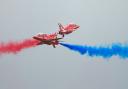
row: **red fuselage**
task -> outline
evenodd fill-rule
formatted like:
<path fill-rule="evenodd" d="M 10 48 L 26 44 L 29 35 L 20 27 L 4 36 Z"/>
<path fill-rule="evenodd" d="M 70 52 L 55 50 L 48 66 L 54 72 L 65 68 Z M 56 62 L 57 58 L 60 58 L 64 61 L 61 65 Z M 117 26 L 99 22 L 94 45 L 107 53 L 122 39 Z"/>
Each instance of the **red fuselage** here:
<path fill-rule="evenodd" d="M 58 42 L 59 38 L 58 40 L 57 35 L 56 33 L 54 34 L 39 34 L 33 37 L 35 39 L 39 41 L 40 42 L 36 45 L 46 44 L 49 45 L 53 45 L 54 46 L 59 44 L 59 40 Z"/>

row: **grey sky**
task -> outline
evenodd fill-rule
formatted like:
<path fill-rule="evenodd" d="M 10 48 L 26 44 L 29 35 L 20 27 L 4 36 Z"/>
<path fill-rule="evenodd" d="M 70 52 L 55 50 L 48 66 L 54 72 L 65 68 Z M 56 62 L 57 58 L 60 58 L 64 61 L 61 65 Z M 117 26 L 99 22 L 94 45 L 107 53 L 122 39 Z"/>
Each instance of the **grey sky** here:
<path fill-rule="evenodd" d="M 98 45 L 103 45 L 118 42 L 124 43 L 128 42 L 127 36 L 128 30 L 128 0 L 52 0 L 0 0 L 0 41 L 7 42 L 11 40 L 20 40 L 31 37 L 37 33 L 41 32 L 44 33 L 51 33 L 57 31 L 58 29 L 57 23 L 59 22 L 63 24 L 67 24 L 73 22 L 80 25 L 80 29 L 75 32 L 71 34 L 66 36 L 64 40 L 69 43 L 79 44 Z M 103 58 L 95 57 L 82 56 L 63 47 L 59 46 L 55 49 L 50 46 L 46 46 L 45 45 L 37 47 L 23 50 L 23 51 L 16 55 L 9 54 L 0 56 L 0 89 L 128 89 L 128 74 L 127 70 L 128 66 L 128 60 L 123 60 L 117 57 L 113 57 L 108 61 L 104 60 Z"/>

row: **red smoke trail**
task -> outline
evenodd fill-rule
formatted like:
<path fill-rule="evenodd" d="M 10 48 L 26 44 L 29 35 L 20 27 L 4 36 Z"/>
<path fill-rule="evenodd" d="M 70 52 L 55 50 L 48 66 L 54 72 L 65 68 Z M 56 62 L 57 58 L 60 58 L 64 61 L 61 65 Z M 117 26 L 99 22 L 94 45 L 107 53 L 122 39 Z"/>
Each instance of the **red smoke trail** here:
<path fill-rule="evenodd" d="M 6 43 L 2 43 L 4 42 L 0 43 L 0 54 L 3 54 L 8 53 L 6 54 L 11 53 L 17 54 L 15 53 L 22 51 L 20 50 L 24 49 L 37 46 L 36 43 L 37 45 L 38 41 L 33 39 L 26 39 L 22 41 L 11 42 L 13 41 Z"/>

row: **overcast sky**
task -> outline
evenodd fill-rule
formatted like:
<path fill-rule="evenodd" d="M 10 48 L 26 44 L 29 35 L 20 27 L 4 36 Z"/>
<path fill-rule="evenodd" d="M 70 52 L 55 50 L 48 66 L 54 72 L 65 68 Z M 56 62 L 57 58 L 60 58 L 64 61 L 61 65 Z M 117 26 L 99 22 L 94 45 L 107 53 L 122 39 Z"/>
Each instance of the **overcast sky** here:
<path fill-rule="evenodd" d="M 0 0 L 0 41 L 5 42 L 12 40 L 16 41 L 25 39 L 30 38 L 34 35 L 40 32 L 43 33 L 52 33 L 58 31 L 57 23 L 59 22 L 63 24 L 67 24 L 73 22 L 80 25 L 80 29 L 71 34 L 66 36 L 63 40 L 68 43 L 94 45 L 102 45 L 116 43 L 124 43 L 128 42 L 128 0 Z M 117 57 L 112 57 L 108 62 L 102 58 L 98 57 L 89 57 L 85 55 L 83 56 L 78 53 L 70 51 L 66 48 L 59 46 L 55 49 L 51 46 L 44 45 L 33 48 L 26 49 L 16 55 L 8 54 L 0 56 L 0 89 L 128 89 L 128 59 L 124 60 Z"/>

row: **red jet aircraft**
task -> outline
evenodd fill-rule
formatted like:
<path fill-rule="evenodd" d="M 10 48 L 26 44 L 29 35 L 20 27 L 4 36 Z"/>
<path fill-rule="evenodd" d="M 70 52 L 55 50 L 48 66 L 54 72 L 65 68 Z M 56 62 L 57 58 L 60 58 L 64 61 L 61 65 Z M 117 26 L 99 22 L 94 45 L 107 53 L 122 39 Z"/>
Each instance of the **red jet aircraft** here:
<path fill-rule="evenodd" d="M 63 38 L 65 34 L 69 34 L 78 29 L 80 26 L 79 26 L 75 24 L 71 23 L 66 26 L 64 26 L 59 23 L 58 22 L 59 28 L 59 33 L 58 34 L 62 35 Z"/>
<path fill-rule="evenodd" d="M 33 39 L 35 39 L 39 41 L 40 42 L 36 45 L 48 44 L 46 45 L 53 45 L 54 49 L 56 44 L 57 46 L 59 44 L 59 40 L 63 38 L 58 38 L 57 35 L 59 34 L 55 33 L 53 34 L 38 34 L 35 36 L 33 36 Z"/>

